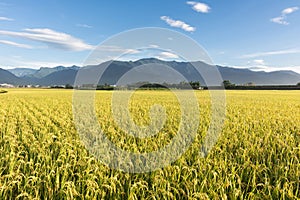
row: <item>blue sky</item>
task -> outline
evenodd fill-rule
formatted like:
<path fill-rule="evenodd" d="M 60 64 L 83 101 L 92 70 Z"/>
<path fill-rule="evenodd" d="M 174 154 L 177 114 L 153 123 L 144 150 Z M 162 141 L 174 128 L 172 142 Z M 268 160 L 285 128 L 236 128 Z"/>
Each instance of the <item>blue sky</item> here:
<path fill-rule="evenodd" d="M 155 1 L 134 0 L 126 1 L 78 1 L 56 0 L 48 1 L 20 0 L 0 1 L 0 68 L 27 67 L 37 68 L 42 67 L 53 67 L 57 65 L 81 65 L 95 46 L 114 35 L 130 29 L 146 27 L 156 27 L 167 28 L 178 31 L 192 38 L 205 48 L 215 64 L 269 71 L 280 69 L 294 70 L 300 73 L 300 0 L 250 0 L 246 1 L 234 0 L 218 1 L 214 0 L 198 1 L 167 0 Z M 165 54 L 166 58 L 172 59 L 172 55 Z"/>

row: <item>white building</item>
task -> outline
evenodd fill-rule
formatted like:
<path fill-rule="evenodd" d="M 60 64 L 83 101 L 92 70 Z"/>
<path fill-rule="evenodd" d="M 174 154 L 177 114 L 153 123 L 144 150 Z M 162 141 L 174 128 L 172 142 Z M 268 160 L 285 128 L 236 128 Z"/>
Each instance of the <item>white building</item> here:
<path fill-rule="evenodd" d="M 14 86 L 10 84 L 4 83 L 2 84 L 0 84 L 0 88 L 13 88 Z"/>

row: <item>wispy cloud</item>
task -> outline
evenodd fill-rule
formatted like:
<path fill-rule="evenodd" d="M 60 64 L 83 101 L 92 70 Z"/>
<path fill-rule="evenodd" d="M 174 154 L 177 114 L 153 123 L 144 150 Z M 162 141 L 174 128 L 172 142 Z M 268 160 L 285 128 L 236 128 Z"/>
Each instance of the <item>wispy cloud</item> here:
<path fill-rule="evenodd" d="M 15 37 L 17 37 L 34 41 L 43 43 L 51 47 L 59 49 L 73 51 L 78 51 L 91 50 L 95 47 L 93 46 L 88 44 L 81 40 L 68 34 L 62 32 L 58 32 L 53 30 L 44 28 L 45 29 L 26 29 L 25 28 L 23 32 L 19 32 L 0 30 L 0 35 L 10 36 Z"/>
<path fill-rule="evenodd" d="M 198 12 L 204 13 L 208 13 L 210 10 L 211 9 L 207 4 L 199 2 L 191 1 L 187 1 L 187 4 L 192 6 L 193 10 L 194 10 Z"/>
<path fill-rule="evenodd" d="M 257 65 L 265 65 L 265 61 L 262 59 L 255 59 L 257 60 L 253 60 L 253 63 Z"/>
<path fill-rule="evenodd" d="M 118 46 L 110 46 L 106 45 L 102 45 L 100 46 L 95 49 L 96 51 L 113 52 L 121 54 L 135 54 L 141 52 L 137 49 L 131 49 Z"/>
<path fill-rule="evenodd" d="M 175 59 L 179 58 L 179 56 L 173 53 L 169 52 L 161 52 L 158 56 L 158 58 L 163 59 Z"/>
<path fill-rule="evenodd" d="M 63 66 L 67 67 L 75 65 L 78 66 L 83 66 L 83 59 L 82 61 L 79 57 L 68 59 L 69 58 L 64 58 L 52 57 L 51 59 L 47 59 L 39 57 L 36 57 L 30 58 L 26 56 L 23 56 L 19 54 L 15 54 L 11 53 L 10 55 L 0 55 L 0 67 L 5 69 L 22 68 L 33 68 L 38 69 L 41 67 L 50 67 Z"/>
<path fill-rule="evenodd" d="M 153 44 L 149 45 L 150 48 L 159 48 L 159 45 Z"/>
<path fill-rule="evenodd" d="M 288 70 L 293 71 L 300 74 L 300 66 L 281 67 L 275 67 L 264 65 L 255 65 L 249 64 L 246 66 L 232 66 L 230 67 L 241 69 L 248 69 L 254 71 L 263 71 L 267 72 L 280 71 L 284 71 Z"/>
<path fill-rule="evenodd" d="M 14 19 L 6 17 L 2 17 L 4 16 L 0 17 L 0 21 L 14 21 Z"/>
<path fill-rule="evenodd" d="M 0 40 L 0 44 L 3 44 L 12 46 L 22 48 L 32 49 L 33 47 L 29 45 L 18 43 L 10 41 L 4 40 Z"/>
<path fill-rule="evenodd" d="M 169 25 L 173 27 L 181 28 L 182 29 L 188 32 L 193 32 L 197 29 L 196 28 L 191 26 L 188 24 L 184 22 L 179 20 L 175 20 L 167 16 L 161 16 L 160 19 L 164 21 Z"/>
<path fill-rule="evenodd" d="M 26 68 L 26 67 L 30 68 L 34 68 L 39 69 L 41 67 L 47 67 L 51 68 L 53 67 L 62 66 L 69 67 L 74 65 L 79 66 L 81 66 L 81 63 L 67 62 L 64 61 L 60 62 L 56 62 L 48 61 L 50 62 L 44 61 L 29 61 L 25 62 L 19 62 L 20 64 L 19 63 L 18 67 L 22 67 Z"/>
<path fill-rule="evenodd" d="M 300 50 L 298 49 L 288 49 L 286 50 L 275 51 L 263 52 L 254 53 L 250 54 L 243 55 L 239 58 L 253 58 L 267 56 L 280 55 L 291 54 L 295 54 L 300 53 Z"/>
<path fill-rule="evenodd" d="M 76 24 L 77 27 L 86 28 L 94 28 L 92 26 L 85 24 Z"/>
<path fill-rule="evenodd" d="M 300 66 L 283 66 L 285 67 L 280 66 L 272 65 L 266 62 L 262 59 L 256 59 L 248 61 L 246 65 L 231 66 L 231 67 L 243 69 L 248 69 L 254 71 L 262 71 L 269 72 L 285 70 L 290 70 L 296 72 L 300 74 Z M 267 52 L 255 54 L 253 54 L 253 56 L 255 55 L 255 58 L 257 54 L 257 56 L 270 55 L 276 55 L 289 53 L 296 52 L 296 49 L 295 51 L 289 50 L 291 51 L 279 51 Z M 297 52 L 300 53 L 300 51 Z M 252 55 L 250 56 L 252 57 Z M 248 58 L 250 58 L 249 56 Z"/>
<path fill-rule="evenodd" d="M 300 8 L 296 7 L 289 7 L 291 8 L 287 8 L 283 10 L 282 11 L 280 16 L 270 19 L 270 21 L 278 24 L 285 25 L 289 25 L 289 22 L 287 20 L 287 15 L 291 14 L 295 12 Z"/>

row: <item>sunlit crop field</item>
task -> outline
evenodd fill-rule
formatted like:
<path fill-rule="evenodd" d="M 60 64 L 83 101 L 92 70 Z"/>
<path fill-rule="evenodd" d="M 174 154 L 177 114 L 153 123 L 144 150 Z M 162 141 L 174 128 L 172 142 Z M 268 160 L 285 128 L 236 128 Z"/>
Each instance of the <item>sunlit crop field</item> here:
<path fill-rule="evenodd" d="M 203 158 L 199 156 L 199 150 L 210 121 L 210 103 L 208 91 L 196 91 L 201 112 L 200 123 L 196 139 L 188 150 L 175 162 L 170 166 L 153 172 L 141 174 L 133 174 L 111 169 L 95 158 L 87 151 L 78 136 L 73 119 L 72 106 L 72 90 L 30 89 L 9 89 L 7 93 L 0 94 L 0 199 L 143 199 L 296 199 L 300 197 L 300 91 L 227 91 L 227 108 L 225 124 L 218 142 L 207 157 Z M 131 115 L 136 124 L 147 125 L 150 119 L 149 108 L 154 104 L 160 104 L 166 107 L 167 117 L 166 124 L 157 136 L 153 138 L 140 139 L 128 136 L 114 123 L 111 113 L 111 91 L 98 91 L 95 102 L 99 124 L 111 141 L 124 150 L 136 152 L 147 152 L 156 150 L 167 144 L 175 135 L 180 122 L 180 109 L 175 97 L 170 91 L 137 91 L 132 97 L 130 104 Z"/>

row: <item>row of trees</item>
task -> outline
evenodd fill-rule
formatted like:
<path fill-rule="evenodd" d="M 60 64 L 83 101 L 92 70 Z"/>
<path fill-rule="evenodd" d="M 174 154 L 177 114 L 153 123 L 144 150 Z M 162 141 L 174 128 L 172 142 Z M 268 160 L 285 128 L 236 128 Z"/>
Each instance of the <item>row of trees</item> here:
<path fill-rule="evenodd" d="M 199 89 L 207 89 L 207 87 L 201 87 L 201 85 L 199 81 L 193 81 L 189 82 L 181 82 L 177 84 L 161 83 L 163 84 L 144 82 L 139 82 L 132 84 L 131 84 L 124 86 L 116 87 L 108 84 L 100 85 L 94 86 L 96 85 L 88 84 L 83 85 L 80 87 L 75 87 L 78 89 L 89 89 L 106 90 L 114 90 L 115 88 L 120 89 L 134 89 L 138 88 L 145 89 L 165 89 L 169 88 L 180 89 L 191 89 L 191 88 L 196 90 Z M 237 85 L 233 83 L 232 84 L 230 80 L 225 80 L 222 82 L 222 86 L 226 89 L 234 89 L 238 88 L 241 89 L 245 88 L 245 89 L 249 88 L 253 88 L 258 87 L 256 88 L 263 87 L 293 87 L 291 86 L 257 86 L 256 87 L 254 83 L 249 83 L 245 85 L 241 86 Z M 66 84 L 64 88 L 68 89 L 72 89 L 74 88 L 71 84 Z M 296 86 L 300 87 L 300 81 Z M 59 88 L 63 88 L 62 86 Z"/>
<path fill-rule="evenodd" d="M 224 80 L 223 83 L 224 88 L 227 89 L 240 89 L 238 90 L 247 89 L 251 89 L 262 90 L 267 89 L 265 90 L 271 89 L 288 90 L 299 90 L 300 88 L 300 82 L 295 85 L 261 85 L 257 86 L 253 83 L 249 83 L 244 85 L 237 85 L 233 83 L 232 83 L 228 80 Z"/>
<path fill-rule="evenodd" d="M 165 89 L 169 88 L 178 89 L 193 89 L 198 90 L 196 89 L 201 89 L 201 86 L 199 81 L 191 81 L 189 82 L 181 82 L 176 84 L 164 83 L 160 84 L 158 83 L 140 82 L 132 84 L 125 86 L 125 88 L 130 89 L 134 89 L 138 88 L 145 89 Z"/>
<path fill-rule="evenodd" d="M 143 82 L 138 82 L 133 84 L 129 84 L 124 86 L 117 86 L 106 84 L 102 85 L 84 84 L 80 86 L 75 86 L 75 88 L 76 89 L 83 89 L 90 90 L 88 89 L 105 90 L 124 89 L 138 89 L 136 88 L 145 89 L 166 89 L 170 88 L 175 89 L 202 89 L 199 81 L 193 81 L 189 82 L 181 82 L 177 84 L 162 83 L 162 84 L 157 83 Z M 58 88 L 73 89 L 74 87 L 74 86 L 70 85 L 71 84 L 67 84 L 64 86 L 55 86 L 51 88 Z"/>

